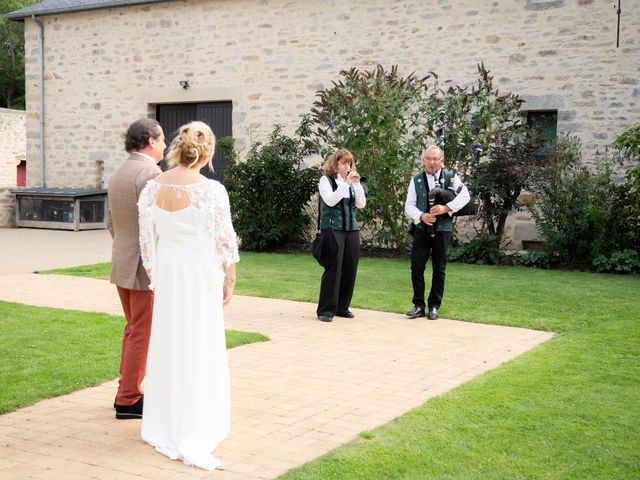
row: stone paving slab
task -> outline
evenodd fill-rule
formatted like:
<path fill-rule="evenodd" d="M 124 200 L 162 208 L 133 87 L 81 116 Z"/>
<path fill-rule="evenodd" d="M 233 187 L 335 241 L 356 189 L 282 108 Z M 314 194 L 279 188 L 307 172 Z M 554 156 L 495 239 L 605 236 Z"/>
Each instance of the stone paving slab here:
<path fill-rule="evenodd" d="M 237 296 L 225 310 L 227 328 L 264 333 L 272 339 L 268 342 L 242 346 L 229 351 L 232 388 L 232 432 L 214 453 L 222 458 L 224 471 L 208 472 L 183 465 L 156 453 L 139 439 L 140 421 L 116 421 L 111 406 L 116 388 L 115 381 L 49 400 L 0 416 L 0 478 L 5 479 L 192 479 L 210 478 L 231 479 L 271 479 L 357 437 L 358 433 L 388 422 L 409 410 L 525 352 L 552 337 L 551 333 L 518 328 L 477 324 L 448 320 L 428 321 L 424 319 L 407 320 L 403 315 L 355 309 L 356 319 L 338 319 L 328 324 L 316 321 L 314 304 Z M 105 281 L 50 275 L 0 274 L 0 299 L 35 305 L 103 312 L 122 315 L 114 286 Z"/>
<path fill-rule="evenodd" d="M 23 273 L 30 273 L 35 271 L 106 262 L 111 261 L 111 250 L 112 240 L 107 230 L 93 230 L 77 232 L 71 231 L 24 228 L 16 229 L 0 228 L 0 275 Z"/>

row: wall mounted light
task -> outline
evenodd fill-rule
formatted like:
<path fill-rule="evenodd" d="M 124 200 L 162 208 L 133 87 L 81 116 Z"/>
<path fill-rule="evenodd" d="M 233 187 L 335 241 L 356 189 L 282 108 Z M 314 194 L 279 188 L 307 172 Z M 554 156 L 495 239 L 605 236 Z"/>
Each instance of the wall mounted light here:
<path fill-rule="evenodd" d="M 189 81 L 187 80 L 182 80 L 178 82 L 182 88 L 186 90 L 187 89 L 190 87 Z"/>

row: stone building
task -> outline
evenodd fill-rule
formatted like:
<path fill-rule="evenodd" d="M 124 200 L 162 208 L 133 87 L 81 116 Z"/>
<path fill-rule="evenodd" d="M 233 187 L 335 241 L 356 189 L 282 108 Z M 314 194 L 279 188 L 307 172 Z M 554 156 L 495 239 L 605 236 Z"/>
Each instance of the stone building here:
<path fill-rule="evenodd" d="M 526 100 L 524 108 L 550 117 L 558 131 L 580 135 L 587 158 L 595 148 L 605 146 L 625 127 L 640 120 L 640 0 L 626 1 L 619 17 L 612 1 L 596 0 L 210 0 L 47 0 L 12 13 L 8 17 L 25 23 L 27 103 L 27 186 L 40 186 L 40 110 L 44 108 L 44 145 L 45 183 L 52 187 L 81 187 L 106 182 L 124 157 L 121 136 L 128 123 L 141 116 L 157 117 L 169 132 L 191 118 L 206 118 L 218 135 L 232 133 L 241 151 L 280 122 L 293 131 L 301 114 L 309 111 L 317 90 L 330 86 L 342 69 L 398 65 L 400 74 L 437 72 L 442 80 L 449 79 L 461 85 L 476 79 L 476 64 L 482 61 L 492 72 L 501 91 L 514 91 Z M 44 59 L 39 53 L 44 34 Z M 41 107 L 41 86 L 44 85 L 44 101 Z M 104 179 L 99 167 L 104 162 Z"/>
<path fill-rule="evenodd" d="M 18 186 L 24 186 L 25 181 L 26 159 L 26 112 L 22 111 L 0 108 L 0 227 L 12 226 L 14 222 L 14 199 L 10 191 Z"/>

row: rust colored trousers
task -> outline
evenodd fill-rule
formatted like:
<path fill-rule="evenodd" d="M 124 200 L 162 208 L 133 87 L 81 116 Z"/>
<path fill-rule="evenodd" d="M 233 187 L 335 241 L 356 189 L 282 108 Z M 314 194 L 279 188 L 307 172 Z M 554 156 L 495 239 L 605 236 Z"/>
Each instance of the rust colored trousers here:
<path fill-rule="evenodd" d="M 122 342 L 119 385 L 115 401 L 117 405 L 128 406 L 135 404 L 143 394 L 141 384 L 145 375 L 152 319 L 153 301 L 154 297 L 152 291 L 134 290 L 116 286 L 126 319 L 126 325 L 124 329 Z"/>

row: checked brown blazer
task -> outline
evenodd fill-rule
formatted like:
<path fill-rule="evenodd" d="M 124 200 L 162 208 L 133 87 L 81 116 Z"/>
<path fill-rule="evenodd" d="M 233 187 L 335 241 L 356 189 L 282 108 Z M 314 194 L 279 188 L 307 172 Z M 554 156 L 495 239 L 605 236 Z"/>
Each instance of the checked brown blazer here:
<path fill-rule="evenodd" d="M 121 287 L 136 290 L 148 290 L 149 279 L 142 264 L 139 240 L 138 211 L 137 205 L 139 196 L 147 181 L 154 178 L 162 172 L 152 159 L 134 152 L 123 163 L 110 179 L 108 187 L 109 229 L 113 240 L 111 282 Z"/>

